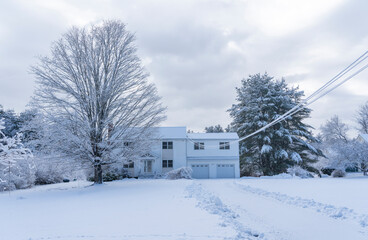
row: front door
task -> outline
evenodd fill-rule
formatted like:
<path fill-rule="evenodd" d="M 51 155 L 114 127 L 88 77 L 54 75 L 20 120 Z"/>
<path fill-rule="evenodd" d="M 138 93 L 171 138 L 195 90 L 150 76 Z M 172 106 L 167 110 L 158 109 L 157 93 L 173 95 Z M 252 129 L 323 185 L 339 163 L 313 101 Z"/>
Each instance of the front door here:
<path fill-rule="evenodd" d="M 152 160 L 144 160 L 144 173 L 152 173 Z"/>

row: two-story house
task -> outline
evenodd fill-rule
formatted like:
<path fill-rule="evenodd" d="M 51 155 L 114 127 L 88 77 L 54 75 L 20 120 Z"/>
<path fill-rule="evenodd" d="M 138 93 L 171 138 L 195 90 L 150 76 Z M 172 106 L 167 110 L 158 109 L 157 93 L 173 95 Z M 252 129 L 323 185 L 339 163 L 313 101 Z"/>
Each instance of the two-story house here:
<path fill-rule="evenodd" d="M 127 168 L 130 174 L 134 176 L 153 176 L 157 174 L 163 174 L 174 169 L 182 167 L 190 167 L 193 171 L 193 178 L 240 178 L 238 137 L 237 133 L 187 133 L 186 127 L 159 127 L 157 130 L 157 141 L 152 142 L 151 151 L 145 154 L 134 164 L 125 164 L 124 168 Z"/>

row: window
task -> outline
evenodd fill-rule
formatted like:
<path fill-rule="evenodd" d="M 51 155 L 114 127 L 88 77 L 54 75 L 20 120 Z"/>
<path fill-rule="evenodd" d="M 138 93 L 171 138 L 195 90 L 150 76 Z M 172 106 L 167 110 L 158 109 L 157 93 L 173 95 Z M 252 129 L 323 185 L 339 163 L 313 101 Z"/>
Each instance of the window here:
<path fill-rule="evenodd" d="M 123 168 L 134 168 L 134 162 L 129 162 L 125 164 L 124 163 Z"/>
<path fill-rule="evenodd" d="M 220 142 L 219 145 L 219 149 L 222 150 L 226 150 L 230 149 L 230 145 L 229 142 Z"/>
<path fill-rule="evenodd" d="M 195 142 L 194 145 L 194 150 L 204 150 L 204 142 Z"/>
<path fill-rule="evenodd" d="M 162 149 L 173 149 L 173 142 L 171 141 L 167 141 L 169 142 L 162 142 Z"/>
<path fill-rule="evenodd" d="M 173 160 L 163 160 L 162 163 L 162 167 L 165 168 L 173 168 Z"/>
<path fill-rule="evenodd" d="M 130 146 L 134 143 L 132 142 L 124 142 L 124 146 L 127 147 L 132 147 Z"/>

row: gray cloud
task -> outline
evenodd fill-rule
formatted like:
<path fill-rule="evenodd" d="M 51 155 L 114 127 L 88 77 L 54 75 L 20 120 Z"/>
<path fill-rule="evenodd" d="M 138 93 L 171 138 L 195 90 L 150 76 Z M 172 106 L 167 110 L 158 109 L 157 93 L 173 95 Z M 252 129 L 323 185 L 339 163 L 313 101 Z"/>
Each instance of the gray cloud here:
<path fill-rule="evenodd" d="M 28 73 L 29 66 L 35 63 L 35 56 L 48 54 L 51 42 L 59 38 L 63 32 L 73 25 L 81 26 L 106 19 L 118 18 L 126 22 L 129 30 L 136 33 L 139 52 L 147 69 L 151 73 L 150 80 L 156 84 L 165 104 L 168 108 L 168 119 L 164 125 L 185 125 L 192 129 L 203 130 L 205 126 L 217 124 L 227 125 L 231 121 L 226 110 L 235 102 L 235 87 L 240 85 L 240 80 L 250 74 L 267 72 L 276 78 L 284 77 L 289 84 L 300 87 L 308 95 L 322 85 L 364 51 L 368 42 L 368 35 L 363 25 L 368 19 L 365 11 L 368 6 L 367 1 L 325 1 L 323 5 L 318 1 L 282 2 L 278 5 L 271 1 L 164 1 L 104 1 L 100 0 L 86 1 L 18 1 L 0 1 L 0 104 L 7 108 L 13 108 L 17 111 L 23 110 L 33 92 L 35 85 L 33 76 Z M 313 110 L 312 118 L 307 121 L 317 128 L 332 115 L 337 114 L 344 120 L 352 124 L 356 108 L 368 100 L 366 79 L 368 74 L 364 73 L 346 84 L 332 94 L 311 106 Z"/>

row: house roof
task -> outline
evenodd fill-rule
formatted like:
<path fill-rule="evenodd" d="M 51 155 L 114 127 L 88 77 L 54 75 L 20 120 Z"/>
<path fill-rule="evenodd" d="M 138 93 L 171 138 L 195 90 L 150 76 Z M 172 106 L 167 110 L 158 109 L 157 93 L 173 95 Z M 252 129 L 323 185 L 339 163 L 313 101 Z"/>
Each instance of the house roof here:
<path fill-rule="evenodd" d="M 239 139 L 239 138 L 236 132 L 230 132 L 228 133 L 188 133 L 188 138 L 193 139 L 201 140 L 210 139 L 214 140 L 229 139 L 236 140 L 234 139 Z"/>
<path fill-rule="evenodd" d="M 185 139 L 186 137 L 186 127 L 157 127 L 159 138 L 166 139 Z"/>
<path fill-rule="evenodd" d="M 359 135 L 364 141 L 368 143 L 368 134 L 364 134 L 360 133 Z"/>
<path fill-rule="evenodd" d="M 187 156 L 187 160 L 239 160 L 239 156 Z"/>

